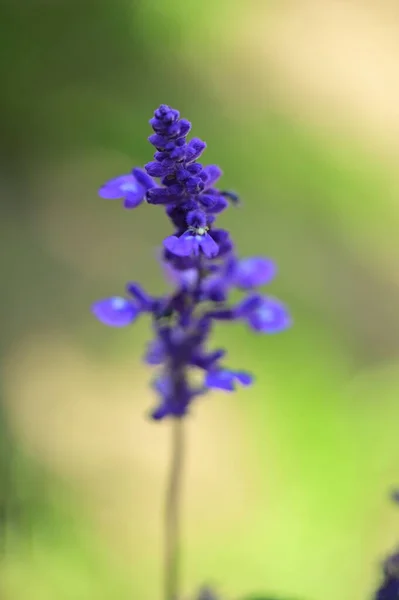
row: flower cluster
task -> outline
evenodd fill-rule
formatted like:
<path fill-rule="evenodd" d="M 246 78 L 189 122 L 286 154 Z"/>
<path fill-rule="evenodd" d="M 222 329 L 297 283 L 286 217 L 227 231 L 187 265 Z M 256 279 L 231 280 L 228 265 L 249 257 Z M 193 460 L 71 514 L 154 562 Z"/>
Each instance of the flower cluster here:
<path fill-rule="evenodd" d="M 229 232 L 215 226 L 216 216 L 239 199 L 234 193 L 219 190 L 214 186 L 223 173 L 217 165 L 204 166 L 198 161 L 207 144 L 196 138 L 186 141 L 191 127 L 190 121 L 180 118 L 179 111 L 161 104 L 150 121 L 154 134 L 147 138 L 155 148 L 154 160 L 145 165 L 145 170 L 134 168 L 130 174 L 120 176 L 109 181 L 100 188 L 99 195 L 107 199 L 123 199 L 125 208 L 132 209 L 145 201 L 149 204 L 162 205 L 174 228 L 174 233 L 163 241 L 162 261 L 165 271 L 175 286 L 173 293 L 160 297 L 152 297 L 137 283 L 128 283 L 125 297 L 111 297 L 94 303 L 92 311 L 99 320 L 109 326 L 122 327 L 131 324 L 141 313 L 149 313 L 152 318 L 154 337 L 148 347 L 145 359 L 148 364 L 160 366 L 160 370 L 153 383 L 160 400 L 152 415 L 155 420 L 167 417 L 183 417 L 188 411 L 192 400 L 214 388 L 233 392 L 237 384 L 250 385 L 253 377 L 245 371 L 229 369 L 221 362 L 226 353 L 224 349 L 208 350 L 207 343 L 215 321 L 243 321 L 254 331 L 267 334 L 282 331 L 290 325 L 291 319 L 284 305 L 272 298 L 259 293 L 258 288 L 272 280 L 276 272 L 275 264 L 269 259 L 258 257 L 241 259 L 237 257 Z M 243 299 L 234 305 L 228 305 L 229 294 L 236 289 L 243 291 Z M 203 375 L 199 385 L 193 385 L 191 373 L 198 369 Z"/>

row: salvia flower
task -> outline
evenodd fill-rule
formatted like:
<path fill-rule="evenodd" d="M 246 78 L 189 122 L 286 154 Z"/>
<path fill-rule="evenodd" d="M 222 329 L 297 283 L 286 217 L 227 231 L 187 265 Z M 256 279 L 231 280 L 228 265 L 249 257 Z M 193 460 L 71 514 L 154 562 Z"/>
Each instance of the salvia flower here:
<path fill-rule="evenodd" d="M 101 300 L 93 304 L 92 311 L 99 321 L 109 326 L 118 327 L 123 327 L 132 323 L 138 315 L 140 311 L 139 306 L 128 299 L 117 296 Z"/>
<path fill-rule="evenodd" d="M 215 226 L 216 216 L 238 201 L 238 196 L 232 192 L 219 191 L 215 186 L 223 173 L 217 165 L 203 166 L 198 160 L 207 145 L 197 137 L 186 141 L 191 125 L 189 121 L 180 118 L 179 111 L 162 104 L 155 112 L 150 124 L 154 132 L 148 139 L 155 148 L 154 160 L 145 165 L 145 170 L 136 168 L 129 174 L 113 178 L 100 188 L 99 196 L 109 199 L 123 199 L 125 208 L 134 208 L 145 200 L 148 204 L 163 206 L 173 228 L 172 233 L 163 240 L 160 259 L 168 279 L 173 285 L 173 292 L 155 298 L 135 282 L 126 284 L 126 296 L 115 296 L 93 303 L 92 312 L 97 319 L 108 326 L 121 327 L 130 325 L 142 314 L 149 314 L 152 320 L 153 340 L 148 344 L 144 362 L 159 369 L 151 385 L 160 399 L 151 416 L 156 420 L 170 417 L 181 418 L 187 414 L 194 399 L 214 389 L 232 392 L 239 386 L 250 386 L 254 377 L 244 370 L 227 367 L 224 363 L 225 349 L 209 349 L 207 344 L 216 321 L 244 322 L 254 331 L 265 334 L 278 333 L 291 325 L 291 317 L 282 302 L 259 292 L 260 287 L 271 282 L 276 274 L 275 264 L 269 259 L 261 257 L 239 259 L 229 232 Z M 235 290 L 241 291 L 243 298 L 234 304 L 228 304 L 229 294 Z"/>
<path fill-rule="evenodd" d="M 106 182 L 100 189 L 99 192 L 100 197 L 107 199 L 124 199 L 124 208 L 135 208 L 144 201 L 147 190 L 155 186 L 155 184 L 150 176 L 143 170 L 136 168 L 130 174 L 119 176 Z"/>

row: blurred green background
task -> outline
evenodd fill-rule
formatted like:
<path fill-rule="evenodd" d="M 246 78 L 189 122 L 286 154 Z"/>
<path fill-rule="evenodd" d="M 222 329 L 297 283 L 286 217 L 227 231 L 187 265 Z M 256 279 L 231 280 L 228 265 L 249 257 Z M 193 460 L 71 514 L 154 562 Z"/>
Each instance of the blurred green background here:
<path fill-rule="evenodd" d="M 1 394 L 0 595 L 6 600 L 157 600 L 161 598 L 162 504 L 169 450 L 170 424 L 152 424 L 145 417 L 154 400 L 148 389 L 150 373 L 141 363 L 142 348 L 150 333 L 145 319 L 127 331 L 107 330 L 93 320 L 88 309 L 95 299 L 121 293 L 127 280 L 137 279 L 154 292 L 166 287 L 156 260 L 156 248 L 169 231 L 162 212 L 148 206 L 129 213 L 96 197 L 103 181 L 151 160 L 148 120 L 159 103 L 169 103 L 193 122 L 193 134 L 208 142 L 204 161 L 222 165 L 224 188 L 238 190 L 244 205 L 220 218 L 230 228 L 242 255 L 270 255 L 279 265 L 279 275 L 270 290 L 291 307 L 296 326 L 286 334 L 264 339 L 239 328 L 219 328 L 217 337 L 230 348 L 230 365 L 252 367 L 258 378 L 255 388 L 226 397 L 218 394 L 198 404 L 187 424 L 188 450 L 184 495 L 184 593 L 190 594 L 203 582 L 213 583 L 227 599 L 266 593 L 306 600 L 362 600 L 369 597 L 379 577 L 379 561 L 399 540 L 399 514 L 388 502 L 389 489 L 399 483 L 398 421 L 399 415 L 399 203 L 399 111 L 399 6 L 391 1 L 338 3 L 331 0 L 260 1 L 212 0 L 2 0 L 0 22 L 1 221 Z"/>

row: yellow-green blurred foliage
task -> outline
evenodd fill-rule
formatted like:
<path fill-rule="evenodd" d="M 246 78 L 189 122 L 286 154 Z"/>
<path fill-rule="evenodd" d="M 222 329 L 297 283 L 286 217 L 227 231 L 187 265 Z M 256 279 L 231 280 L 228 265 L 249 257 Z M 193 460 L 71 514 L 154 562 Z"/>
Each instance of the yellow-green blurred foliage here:
<path fill-rule="evenodd" d="M 224 170 L 223 187 L 239 191 L 244 205 L 220 218 L 232 232 L 242 255 L 263 254 L 276 260 L 280 272 L 270 291 L 291 306 L 296 326 L 278 337 L 260 338 L 241 328 L 219 327 L 217 339 L 230 347 L 230 364 L 251 368 L 258 375 L 254 389 L 226 397 L 216 394 L 198 403 L 187 423 L 188 452 L 184 494 L 184 593 L 190 593 L 203 581 L 214 582 L 229 599 L 261 591 L 311 600 L 364 600 L 378 579 L 378 563 L 399 539 L 399 517 L 386 498 L 391 487 L 399 482 L 399 320 L 398 316 L 399 146 L 399 6 L 390 0 L 339 2 L 331 0 L 242 1 L 132 0 L 4 0 L 0 22 L 2 165 L 0 176 L 2 207 L 0 230 L 2 277 L 1 309 L 2 469 L 2 528 L 1 595 L 8 600 L 160 600 L 162 503 L 169 449 L 169 424 L 153 424 L 144 417 L 154 401 L 148 387 L 150 373 L 139 360 L 149 332 L 146 320 L 125 331 L 107 330 L 93 320 L 88 309 L 94 299 L 122 292 L 126 281 L 136 279 L 155 292 L 165 287 L 156 259 L 156 248 L 169 231 L 162 211 L 150 206 L 128 212 L 95 196 L 101 182 L 151 160 L 148 119 L 159 103 L 170 103 L 193 122 L 194 134 L 208 142 L 205 161 L 219 163 Z"/>

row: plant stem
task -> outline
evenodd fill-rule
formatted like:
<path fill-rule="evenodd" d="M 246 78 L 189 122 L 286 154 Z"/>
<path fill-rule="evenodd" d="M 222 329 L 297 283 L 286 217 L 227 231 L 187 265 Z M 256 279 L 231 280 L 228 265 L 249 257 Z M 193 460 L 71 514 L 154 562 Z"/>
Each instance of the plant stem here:
<path fill-rule="evenodd" d="M 167 486 L 165 510 L 165 591 L 164 600 L 179 600 L 179 547 L 180 525 L 180 497 L 183 461 L 184 450 L 183 419 L 179 418 L 174 418 L 172 424 L 172 452 L 171 463 Z"/>

